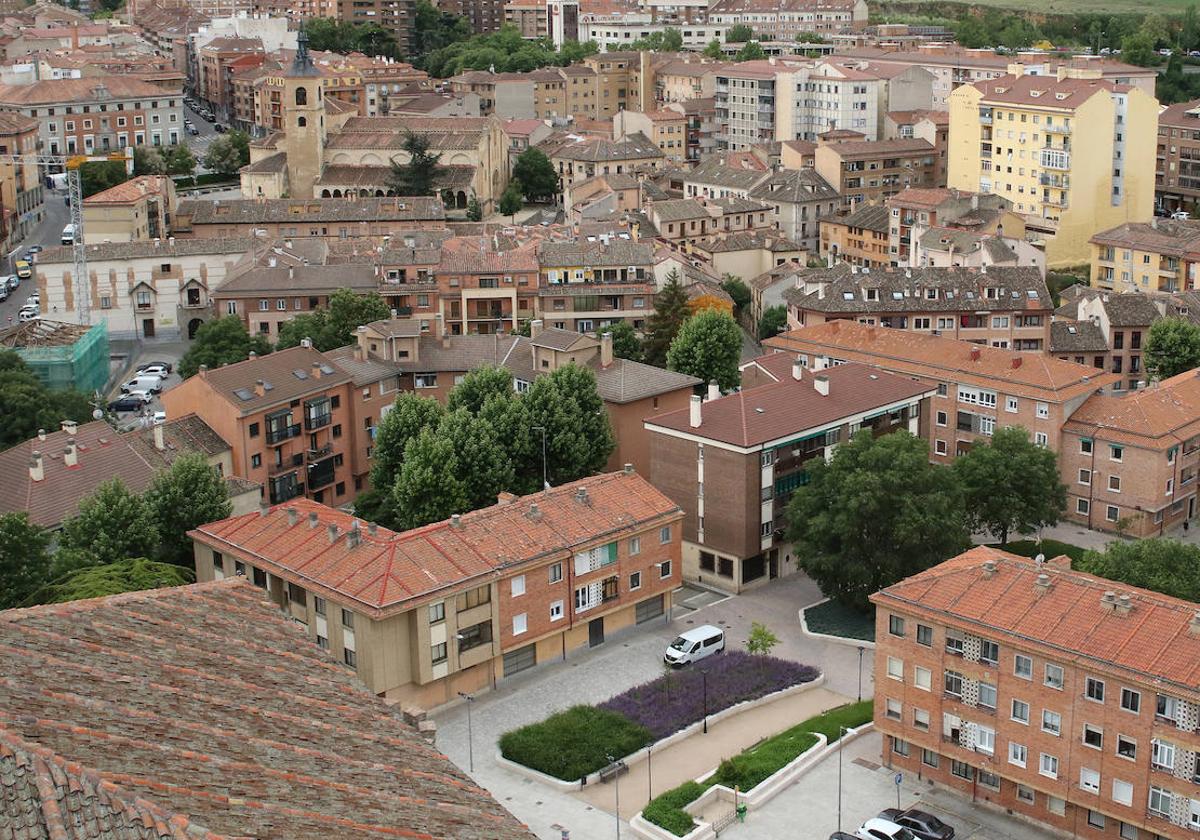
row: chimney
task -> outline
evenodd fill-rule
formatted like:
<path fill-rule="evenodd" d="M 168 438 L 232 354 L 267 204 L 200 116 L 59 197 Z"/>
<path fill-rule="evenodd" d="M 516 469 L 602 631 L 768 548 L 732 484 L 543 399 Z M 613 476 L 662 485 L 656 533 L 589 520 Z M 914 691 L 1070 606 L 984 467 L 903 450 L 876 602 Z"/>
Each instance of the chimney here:
<path fill-rule="evenodd" d="M 1132 598 L 1127 594 L 1122 594 L 1117 598 L 1116 611 L 1120 614 L 1127 615 L 1132 611 Z"/>
<path fill-rule="evenodd" d="M 613 364 L 613 337 L 611 332 L 607 332 L 600 335 L 600 363 L 602 368 L 607 368 Z"/>
<path fill-rule="evenodd" d="M 803 366 L 800 355 L 799 355 L 793 360 L 792 369 L 792 378 L 796 381 L 801 381 L 803 377 Z"/>
<path fill-rule="evenodd" d="M 308 524 L 310 529 L 315 528 L 319 523 L 318 512 L 310 512 L 308 516 Z"/>
<path fill-rule="evenodd" d="M 369 522 L 367 528 L 369 536 L 373 537 L 377 536 L 378 532 L 378 525 L 373 522 Z"/>
<path fill-rule="evenodd" d="M 305 337 L 300 341 L 300 346 L 306 348 L 312 348 L 312 343 L 311 338 Z"/>
<path fill-rule="evenodd" d="M 347 544 L 350 549 L 356 548 L 361 543 L 361 533 L 359 524 L 357 520 L 354 520 L 347 534 Z"/>
<path fill-rule="evenodd" d="M 1050 576 L 1044 572 L 1037 575 L 1035 585 L 1039 591 L 1046 591 L 1050 588 L 1051 582 Z"/>
<path fill-rule="evenodd" d="M 702 398 L 698 395 L 693 395 L 690 400 L 690 408 L 689 425 L 693 428 L 700 428 L 702 421 Z"/>
<path fill-rule="evenodd" d="M 327 531 L 329 543 L 332 544 L 336 543 L 338 536 L 338 529 L 337 525 L 332 523 L 327 526 Z"/>
<path fill-rule="evenodd" d="M 353 347 L 353 355 L 355 360 L 359 362 L 365 361 L 365 350 L 361 344 L 355 344 Z"/>
<path fill-rule="evenodd" d="M 541 333 L 543 329 L 543 321 L 540 319 L 535 319 L 530 322 L 530 334 L 531 338 L 537 338 Z"/>
<path fill-rule="evenodd" d="M 264 396 L 266 392 L 265 387 L 265 381 L 261 379 L 257 379 L 255 384 L 254 389 L 255 394 L 260 397 Z"/>
<path fill-rule="evenodd" d="M 1101 607 L 1106 611 L 1111 611 L 1115 610 L 1117 600 L 1115 592 L 1111 590 L 1106 590 L 1101 597 Z"/>
<path fill-rule="evenodd" d="M 720 398 L 721 394 L 720 388 L 717 382 L 711 381 L 708 385 L 707 400 L 710 401 L 715 400 Z"/>
<path fill-rule="evenodd" d="M 828 375 L 821 374 L 816 376 L 814 379 L 814 387 L 819 394 L 823 396 L 828 396 L 830 391 Z"/>
<path fill-rule="evenodd" d="M 61 423 L 61 431 L 65 432 L 69 435 L 75 435 L 77 432 L 78 424 L 72 420 L 63 420 Z"/>
<path fill-rule="evenodd" d="M 625 463 L 623 466 L 623 474 L 628 476 L 635 474 L 635 469 L 631 463 Z"/>
<path fill-rule="evenodd" d="M 537 521 L 541 519 L 541 513 L 538 504 L 535 502 L 530 505 L 527 515 L 531 520 Z"/>
<path fill-rule="evenodd" d="M 205 378 L 207 374 L 208 370 L 208 366 L 205 364 L 200 364 L 198 370 L 199 375 L 203 378 Z"/>
<path fill-rule="evenodd" d="M 450 523 L 451 527 L 456 528 L 461 528 L 461 514 L 453 514 L 450 518 Z"/>
<path fill-rule="evenodd" d="M 37 482 L 44 480 L 44 463 L 41 451 L 34 450 L 31 459 L 29 466 L 29 471 L 31 480 Z"/>
<path fill-rule="evenodd" d="M 320 362 L 314 361 L 311 366 L 311 376 L 315 379 L 320 379 L 322 375 L 321 367 Z"/>
<path fill-rule="evenodd" d="M 1015 356 L 1011 361 L 1011 365 L 1012 369 L 1017 369 L 1021 367 L 1023 361 L 1020 356 Z"/>
<path fill-rule="evenodd" d="M 497 496 L 497 504 L 501 506 L 511 504 L 517 498 L 515 494 L 507 491 L 501 491 Z"/>
<path fill-rule="evenodd" d="M 989 579 L 994 576 L 998 568 L 997 563 L 993 560 L 988 560 L 983 563 L 983 575 L 985 579 Z"/>
<path fill-rule="evenodd" d="M 586 487 L 582 486 L 577 488 L 574 499 L 581 503 L 589 503 L 589 497 Z"/>
<path fill-rule="evenodd" d="M 259 506 L 259 513 L 260 517 L 266 517 L 270 510 L 269 504 L 265 501 L 260 501 Z"/>
<path fill-rule="evenodd" d="M 64 465 L 69 468 L 78 466 L 78 460 L 76 442 L 74 436 L 67 439 L 67 444 L 64 450 Z"/>
<path fill-rule="evenodd" d="M 980 351 L 978 347 L 973 347 L 970 351 L 970 359 L 973 361 L 978 361 L 981 355 Z"/>
<path fill-rule="evenodd" d="M 46 429 L 38 429 L 38 439 L 41 441 L 45 441 L 47 437 Z"/>
<path fill-rule="evenodd" d="M 157 450 L 161 451 L 165 450 L 165 443 L 163 425 L 157 422 L 153 427 L 153 433 L 154 445 Z"/>

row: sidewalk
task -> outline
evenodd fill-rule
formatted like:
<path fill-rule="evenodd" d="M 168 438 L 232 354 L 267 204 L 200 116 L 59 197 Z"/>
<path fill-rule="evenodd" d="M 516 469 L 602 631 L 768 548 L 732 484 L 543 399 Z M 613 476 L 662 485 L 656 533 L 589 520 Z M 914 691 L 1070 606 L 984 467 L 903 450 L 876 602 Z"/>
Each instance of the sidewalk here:
<path fill-rule="evenodd" d="M 762 740 L 825 711 L 854 700 L 821 687 L 791 695 L 766 705 L 759 706 L 711 725 L 707 734 L 696 734 L 651 755 L 649 762 L 643 761 L 631 766 L 629 772 L 619 777 L 620 791 L 620 816 L 627 821 L 644 807 L 652 797 L 716 768 L 723 759 L 736 754 Z M 617 793 L 613 782 L 590 785 L 573 795 L 599 809 L 613 813 Z"/>

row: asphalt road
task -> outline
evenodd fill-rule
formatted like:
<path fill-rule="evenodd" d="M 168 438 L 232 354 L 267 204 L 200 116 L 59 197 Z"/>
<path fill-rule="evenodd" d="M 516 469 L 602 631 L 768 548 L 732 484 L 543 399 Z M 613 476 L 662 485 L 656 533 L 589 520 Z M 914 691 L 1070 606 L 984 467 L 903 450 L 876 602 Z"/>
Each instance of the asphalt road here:
<path fill-rule="evenodd" d="M 22 241 L 10 258 L 9 254 L 4 254 L 2 273 L 7 276 L 13 273 L 13 261 L 20 258 L 28 247 L 38 244 L 45 248 L 61 246 L 61 232 L 70 219 L 70 211 L 65 202 L 66 192 L 46 189 L 44 193 L 44 202 L 45 210 L 43 220 L 26 239 Z M 21 281 L 20 288 L 11 292 L 7 300 L 0 302 L 0 327 L 6 328 L 17 323 L 17 313 L 35 288 L 35 284 L 30 279 Z"/>
<path fill-rule="evenodd" d="M 187 144 L 199 162 L 204 156 L 210 143 L 216 138 L 220 136 L 214 129 L 214 124 L 209 122 L 185 104 L 183 108 L 185 120 L 191 122 L 200 133 L 196 136 L 184 133 Z M 202 167 L 198 165 L 197 172 L 202 171 Z"/>

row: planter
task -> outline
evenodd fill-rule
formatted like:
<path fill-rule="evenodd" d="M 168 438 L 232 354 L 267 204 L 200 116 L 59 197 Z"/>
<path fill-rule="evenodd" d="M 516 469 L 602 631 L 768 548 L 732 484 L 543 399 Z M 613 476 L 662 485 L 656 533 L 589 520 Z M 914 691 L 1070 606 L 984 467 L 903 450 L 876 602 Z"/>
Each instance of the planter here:
<path fill-rule="evenodd" d="M 799 619 L 802 631 L 807 636 L 856 648 L 861 647 L 873 650 L 877 647 L 874 641 L 862 640 L 850 637 L 839 636 L 811 631 L 808 627 L 805 617 L 806 610 L 828 602 L 831 599 L 825 598 L 799 610 Z"/>

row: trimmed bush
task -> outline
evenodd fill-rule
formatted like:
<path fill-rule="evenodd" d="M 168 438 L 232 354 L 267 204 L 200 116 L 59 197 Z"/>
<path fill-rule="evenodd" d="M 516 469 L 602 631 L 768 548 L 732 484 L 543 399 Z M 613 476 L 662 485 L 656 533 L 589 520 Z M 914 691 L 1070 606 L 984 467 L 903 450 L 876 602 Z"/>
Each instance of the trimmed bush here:
<path fill-rule="evenodd" d="M 541 721 L 504 734 L 499 741 L 502 757 L 565 781 L 575 781 L 608 765 L 607 755 L 625 757 L 652 742 L 652 736 L 646 728 L 615 712 L 585 705 L 577 705 Z"/>
<path fill-rule="evenodd" d="M 837 707 L 804 722 L 797 727 L 808 732 L 823 734 L 829 743 L 835 743 L 841 737 L 841 727 L 852 729 L 870 722 L 873 718 L 873 701 L 869 699 Z"/>
<path fill-rule="evenodd" d="M 804 729 L 804 723 L 774 737 L 767 739 L 742 753 L 722 761 L 716 773 L 710 780 L 714 784 L 720 784 L 732 789 L 736 787 L 741 791 L 748 791 L 785 766 L 818 742 L 818 736 Z"/>
<path fill-rule="evenodd" d="M 810 632 L 864 641 L 875 641 L 874 625 L 874 610 L 864 613 L 832 600 L 804 609 L 804 619 L 807 627 Z"/>
<path fill-rule="evenodd" d="M 677 787 L 667 791 L 650 801 L 642 811 L 642 815 L 646 820 L 667 830 L 678 836 L 683 836 L 690 832 L 696 825 L 694 818 L 683 807 L 692 802 L 704 793 L 708 786 L 694 781 L 689 781 Z"/>

